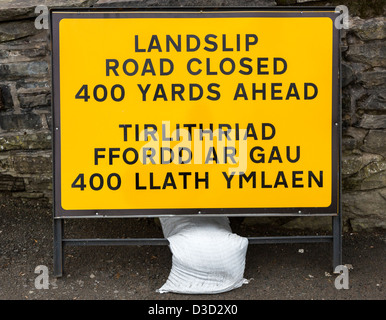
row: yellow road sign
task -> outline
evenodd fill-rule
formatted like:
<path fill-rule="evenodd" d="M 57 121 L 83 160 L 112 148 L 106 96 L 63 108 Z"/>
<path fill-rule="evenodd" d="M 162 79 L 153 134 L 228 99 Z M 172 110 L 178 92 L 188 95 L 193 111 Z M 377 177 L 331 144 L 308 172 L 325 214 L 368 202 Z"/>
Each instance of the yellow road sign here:
<path fill-rule="evenodd" d="M 59 12 L 52 13 L 54 104 L 56 194 L 61 216 L 67 213 L 109 210 L 129 215 L 134 212 L 153 213 L 190 213 L 198 211 L 212 213 L 296 213 L 300 211 L 337 214 L 339 102 L 337 35 L 331 13 L 269 12 L 144 12 Z"/>

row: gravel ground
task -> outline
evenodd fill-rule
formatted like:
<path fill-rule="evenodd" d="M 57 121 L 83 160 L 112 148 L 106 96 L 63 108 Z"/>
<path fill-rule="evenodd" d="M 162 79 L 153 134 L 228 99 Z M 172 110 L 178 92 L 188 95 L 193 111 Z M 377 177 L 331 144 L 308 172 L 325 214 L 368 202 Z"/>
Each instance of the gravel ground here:
<path fill-rule="evenodd" d="M 170 271 L 172 261 L 169 246 L 131 246 L 65 247 L 65 272 L 62 278 L 56 278 L 52 276 L 53 238 L 52 213 L 51 206 L 44 202 L 13 198 L 6 194 L 0 194 L 0 300 L 191 300 L 367 300 L 385 300 L 384 284 L 386 256 L 384 232 L 345 233 L 343 237 L 343 263 L 352 266 L 349 273 L 349 289 L 337 290 L 334 285 L 336 274 L 332 273 L 331 259 L 332 251 L 331 245 L 326 243 L 308 244 L 250 245 L 247 250 L 245 277 L 251 281 L 240 288 L 225 293 L 213 295 L 188 295 L 168 293 L 162 294 L 155 292 L 166 280 Z M 162 237 L 162 231 L 153 219 L 132 219 L 88 219 L 66 220 L 65 225 L 66 237 Z M 254 236 L 267 235 L 268 231 L 240 224 L 240 219 L 231 219 L 233 232 L 245 236 Z M 39 265 L 46 265 L 49 271 L 49 289 L 35 289 L 35 268 Z"/>

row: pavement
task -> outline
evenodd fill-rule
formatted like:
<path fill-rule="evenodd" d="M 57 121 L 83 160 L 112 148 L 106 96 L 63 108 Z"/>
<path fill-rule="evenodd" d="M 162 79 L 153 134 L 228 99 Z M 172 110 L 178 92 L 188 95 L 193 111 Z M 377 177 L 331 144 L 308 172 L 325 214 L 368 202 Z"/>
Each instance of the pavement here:
<path fill-rule="evenodd" d="M 357 233 L 347 232 L 343 234 L 343 262 L 349 270 L 348 289 L 337 289 L 334 284 L 338 275 L 332 272 L 332 246 L 328 243 L 293 244 L 255 244 L 248 247 L 244 277 L 250 280 L 248 284 L 228 292 L 211 295 L 192 295 L 156 292 L 166 281 L 172 265 L 172 255 L 168 246 L 124 246 L 66 247 L 64 252 L 65 260 L 63 277 L 57 279 L 53 275 L 53 222 L 51 205 L 41 200 L 16 198 L 4 193 L 0 195 L 0 300 L 110 300 L 163 301 L 207 301 L 304 300 L 385 300 L 384 280 L 386 275 L 386 238 L 383 230 Z M 92 238 L 163 237 L 161 227 L 152 219 L 138 218 L 116 219 L 74 219 L 65 221 L 65 236 L 69 238 Z M 240 219 L 230 219 L 233 232 L 243 236 L 265 236 L 269 234 L 294 235 L 305 234 L 280 230 L 271 230 L 240 224 Z M 39 288 L 36 284 L 41 273 L 34 270 L 39 266 L 47 267 L 48 275 L 48 288 Z"/>

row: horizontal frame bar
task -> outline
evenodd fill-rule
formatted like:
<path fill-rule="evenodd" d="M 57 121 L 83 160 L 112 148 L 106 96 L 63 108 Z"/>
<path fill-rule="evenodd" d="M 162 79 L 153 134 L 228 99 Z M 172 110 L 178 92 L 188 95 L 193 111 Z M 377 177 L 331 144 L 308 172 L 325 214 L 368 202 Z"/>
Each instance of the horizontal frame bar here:
<path fill-rule="evenodd" d="M 157 214 L 141 215 L 137 214 L 131 215 L 114 215 L 106 214 L 102 209 L 92 215 L 84 215 L 70 216 L 72 215 L 58 216 L 54 217 L 54 219 L 59 220 L 89 219 L 104 219 L 127 218 L 159 218 L 182 217 L 205 217 L 203 216 L 212 217 L 225 217 L 223 216 L 232 217 L 331 217 L 338 216 L 340 213 L 244 213 L 229 214 L 225 213 L 212 213 L 214 214 L 207 213 L 185 214 Z"/>
<path fill-rule="evenodd" d="M 97 238 L 93 239 L 63 239 L 62 241 L 63 245 L 70 246 L 96 246 L 129 245 L 135 245 L 139 246 L 146 245 L 169 245 L 169 241 L 165 238 L 141 238 L 119 239 L 106 239 Z M 333 236 L 275 236 L 273 237 L 247 237 L 249 244 L 270 244 L 293 243 L 308 243 L 333 242 Z"/>
<path fill-rule="evenodd" d="M 64 246 L 98 246 L 98 245 L 102 246 L 123 245 L 169 245 L 168 240 L 163 238 L 145 238 L 115 239 L 102 239 L 97 238 L 93 239 L 62 239 Z"/>
<path fill-rule="evenodd" d="M 278 236 L 274 237 L 247 237 L 249 244 L 273 244 L 294 243 L 313 243 L 328 242 L 332 242 L 333 240 L 333 236 Z"/>
<path fill-rule="evenodd" d="M 165 12 L 171 11 L 194 12 L 207 11 L 211 12 L 234 11 L 259 11 L 266 12 L 285 11 L 290 12 L 294 11 L 307 12 L 336 12 L 336 6 L 273 6 L 220 6 L 186 6 L 182 7 L 170 6 L 144 7 L 129 7 L 115 6 L 110 4 L 106 4 L 95 7 L 54 7 L 50 8 L 50 11 L 65 12 L 102 12 L 106 11 L 109 12 L 113 11 L 124 12 Z"/>

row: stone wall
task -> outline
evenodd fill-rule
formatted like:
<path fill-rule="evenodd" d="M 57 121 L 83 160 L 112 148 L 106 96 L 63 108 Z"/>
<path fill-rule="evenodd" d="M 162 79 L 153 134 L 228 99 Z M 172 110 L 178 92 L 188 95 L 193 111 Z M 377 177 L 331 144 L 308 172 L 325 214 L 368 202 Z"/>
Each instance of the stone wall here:
<path fill-rule="evenodd" d="M 386 92 L 385 69 L 386 65 L 385 52 L 385 0 L 357 1 L 329 1 L 285 0 L 270 1 L 246 0 L 217 0 L 213 1 L 197 0 L 133 0 L 125 1 L 103 0 L 1 0 L 0 5 L 0 193 L 12 193 L 14 197 L 45 198 L 52 201 L 52 159 L 50 53 L 48 30 L 35 28 L 34 23 L 36 16 L 35 7 L 40 4 L 50 6 L 104 6 L 127 7 L 150 6 L 253 6 L 298 5 L 317 6 L 345 4 L 348 8 L 350 15 L 350 28 L 343 31 L 342 48 L 342 56 L 343 86 L 342 90 L 343 120 L 343 158 L 342 163 L 343 185 L 343 215 L 345 226 L 353 230 L 386 228 L 386 111 L 385 106 Z M 287 219 L 284 224 L 291 226 Z"/>

